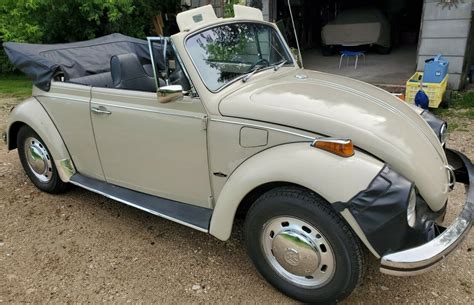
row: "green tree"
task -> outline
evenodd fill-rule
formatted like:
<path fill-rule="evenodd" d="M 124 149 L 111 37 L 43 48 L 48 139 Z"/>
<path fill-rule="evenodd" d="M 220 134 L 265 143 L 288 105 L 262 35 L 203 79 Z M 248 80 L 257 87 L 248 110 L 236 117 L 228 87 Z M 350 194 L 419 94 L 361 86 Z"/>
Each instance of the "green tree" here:
<path fill-rule="evenodd" d="M 0 41 L 10 41 L 36 43 L 53 43 L 77 41 L 90 39 L 112 33 L 117 32 L 144 39 L 147 35 L 153 34 L 153 17 L 159 12 L 165 12 L 173 14 L 178 11 L 180 0 L 163 0 L 159 1 L 153 0 L 0 0 Z M 0 52 L 0 73 L 11 69 L 2 48 Z"/>

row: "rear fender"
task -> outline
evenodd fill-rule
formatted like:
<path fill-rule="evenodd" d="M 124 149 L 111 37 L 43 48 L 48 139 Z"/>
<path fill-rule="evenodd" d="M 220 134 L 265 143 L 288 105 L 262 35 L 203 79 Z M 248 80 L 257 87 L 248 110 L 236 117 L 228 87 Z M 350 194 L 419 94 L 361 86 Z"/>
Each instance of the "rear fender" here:
<path fill-rule="evenodd" d="M 75 168 L 69 153 L 56 127 L 46 111 L 35 97 L 31 97 L 18 105 L 12 110 L 8 118 L 6 136 L 7 146 L 10 151 L 18 147 L 16 141 L 18 131 L 22 126 L 26 125 L 33 129 L 41 138 L 48 148 L 53 158 L 60 177 L 63 182 L 68 182 L 70 178 L 75 172 Z"/>

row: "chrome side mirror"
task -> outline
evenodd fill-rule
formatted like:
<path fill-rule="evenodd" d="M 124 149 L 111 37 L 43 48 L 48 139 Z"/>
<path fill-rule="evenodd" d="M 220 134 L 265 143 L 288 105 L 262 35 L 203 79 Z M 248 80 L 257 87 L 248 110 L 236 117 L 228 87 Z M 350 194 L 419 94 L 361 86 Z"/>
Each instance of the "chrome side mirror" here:
<path fill-rule="evenodd" d="M 183 95 L 183 89 L 181 85 L 169 85 L 167 86 L 163 86 L 159 88 L 158 87 L 159 101 L 162 103 L 167 103 L 182 97 Z"/>
<path fill-rule="evenodd" d="M 181 85 L 170 85 L 166 86 L 163 86 L 158 89 L 158 92 L 165 95 L 168 94 L 178 93 L 182 93 L 183 89 Z"/>

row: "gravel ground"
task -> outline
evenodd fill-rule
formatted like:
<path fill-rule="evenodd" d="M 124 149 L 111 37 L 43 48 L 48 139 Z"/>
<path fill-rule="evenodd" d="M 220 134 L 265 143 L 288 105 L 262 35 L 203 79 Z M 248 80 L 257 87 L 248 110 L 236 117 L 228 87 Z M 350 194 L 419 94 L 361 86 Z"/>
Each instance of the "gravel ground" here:
<path fill-rule="evenodd" d="M 39 192 L 27 178 L 22 169 L 16 151 L 8 153 L 4 145 L 0 145 L 0 302 L 65 303 L 128 302 L 139 303 L 174 302 L 213 303 L 230 302 L 289 303 L 294 302 L 276 291 L 258 275 L 243 249 L 242 236 L 239 224 L 229 242 L 222 242 L 210 236 L 126 206 L 79 188 L 74 188 L 66 194 L 54 196 Z M 414 278 L 397 278 L 379 274 L 376 260 L 372 258 L 364 283 L 347 299 L 345 303 L 396 303 L 473 304 L 474 261 L 471 249 L 474 245 L 474 234 L 471 233 L 459 249 L 432 272 Z M 461 121 L 462 130 L 454 132 L 449 136 L 449 145 L 459 149 L 474 159 L 474 121 Z M 452 221 L 464 201 L 464 187 L 458 187 L 457 191 L 451 193 L 447 221 Z M 7 111 L 16 100 L 3 98 L 0 102 L 0 129 L 5 129 Z"/>

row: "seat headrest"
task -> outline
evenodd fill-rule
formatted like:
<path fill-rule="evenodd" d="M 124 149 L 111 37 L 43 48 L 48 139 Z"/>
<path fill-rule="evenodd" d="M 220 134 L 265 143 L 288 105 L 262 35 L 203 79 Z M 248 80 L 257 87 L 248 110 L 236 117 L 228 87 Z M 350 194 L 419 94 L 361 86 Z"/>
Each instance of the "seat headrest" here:
<path fill-rule="evenodd" d="M 126 54 L 115 55 L 111 57 L 110 66 L 113 86 L 119 89 L 123 89 L 143 91 L 147 91 L 151 92 L 156 91 L 156 87 L 154 78 L 149 76 L 141 64 L 136 54 L 130 53 Z"/>
<path fill-rule="evenodd" d="M 116 86 L 123 79 L 131 79 L 135 78 L 142 77 L 145 72 L 136 55 L 132 53 L 124 54 L 116 55 L 112 56 L 110 61 L 113 84 Z"/>

